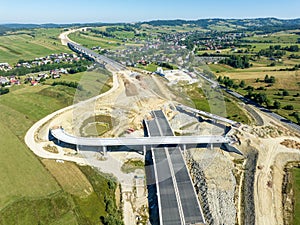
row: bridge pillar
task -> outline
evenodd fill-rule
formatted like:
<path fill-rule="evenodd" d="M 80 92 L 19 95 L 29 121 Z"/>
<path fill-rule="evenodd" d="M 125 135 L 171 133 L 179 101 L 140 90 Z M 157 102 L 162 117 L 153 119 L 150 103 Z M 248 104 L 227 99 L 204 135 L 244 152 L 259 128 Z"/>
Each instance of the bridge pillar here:
<path fill-rule="evenodd" d="M 103 154 L 105 156 L 107 156 L 107 146 L 102 146 Z"/>
<path fill-rule="evenodd" d="M 210 149 L 213 150 L 214 146 L 213 148 L 213 143 L 210 144 Z"/>
<path fill-rule="evenodd" d="M 186 144 L 183 144 L 183 150 L 186 151 Z"/>
<path fill-rule="evenodd" d="M 76 145 L 76 151 L 78 154 L 79 150 L 79 145 Z"/>
<path fill-rule="evenodd" d="M 145 144 L 143 147 L 143 154 L 145 157 L 146 153 L 147 148 Z"/>

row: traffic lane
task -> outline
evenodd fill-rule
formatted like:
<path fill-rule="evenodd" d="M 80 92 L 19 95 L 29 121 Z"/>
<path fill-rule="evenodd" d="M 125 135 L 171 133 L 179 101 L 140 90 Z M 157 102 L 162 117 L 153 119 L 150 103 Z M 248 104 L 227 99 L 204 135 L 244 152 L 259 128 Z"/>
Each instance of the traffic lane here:
<path fill-rule="evenodd" d="M 181 220 L 174 186 L 165 150 L 162 148 L 156 148 L 151 151 L 155 160 L 155 165 L 157 173 L 157 182 L 159 193 L 160 198 L 159 205 L 163 222 L 164 225 L 181 225 Z"/>
<path fill-rule="evenodd" d="M 148 132 L 150 137 L 161 136 L 160 131 L 155 120 L 150 120 L 145 122 L 148 124 L 149 131 Z"/>
<path fill-rule="evenodd" d="M 178 189 L 179 190 L 179 194 L 181 201 L 183 212 L 186 224 L 204 223 L 204 218 L 201 211 L 199 202 L 198 202 L 196 193 L 194 190 L 193 184 L 191 180 L 183 158 L 179 148 L 169 148 L 169 152 L 174 171 Z"/>
<path fill-rule="evenodd" d="M 162 130 L 162 135 L 165 136 L 174 136 L 173 133 L 172 128 L 171 128 L 165 115 L 162 110 L 157 110 L 153 111 L 153 113 L 160 127 L 161 132 Z"/>

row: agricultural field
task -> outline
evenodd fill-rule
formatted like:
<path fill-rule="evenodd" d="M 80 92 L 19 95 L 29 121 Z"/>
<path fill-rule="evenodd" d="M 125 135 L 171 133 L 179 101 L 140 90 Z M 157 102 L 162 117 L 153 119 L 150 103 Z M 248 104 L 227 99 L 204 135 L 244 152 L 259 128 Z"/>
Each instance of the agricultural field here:
<path fill-rule="evenodd" d="M 294 212 L 294 219 L 293 224 L 300 224 L 300 168 L 294 168 L 292 169 L 293 179 L 293 185 L 295 201 Z"/>
<path fill-rule="evenodd" d="M 300 71 L 279 71 L 261 70 L 252 68 L 236 71 L 225 66 L 223 70 L 221 65 L 215 66 L 215 64 L 212 68 L 213 70 L 217 68 L 219 72 L 215 74 L 222 77 L 226 76 L 234 80 L 238 84 L 243 80 L 245 83 L 245 87 L 250 86 L 254 88 L 254 92 L 261 93 L 265 93 L 270 101 L 271 104 L 273 104 L 275 100 L 280 102 L 281 108 L 274 111 L 295 122 L 297 122 L 293 116 L 290 116 L 294 111 L 299 112 L 300 110 L 300 98 L 297 93 L 300 93 Z M 266 75 L 275 77 L 275 83 L 271 85 L 263 82 Z M 236 91 L 246 96 L 247 92 L 248 91 L 243 88 L 238 88 Z M 286 110 L 282 108 L 288 105 L 293 105 L 294 109 L 292 110 Z M 288 96 L 281 96 L 282 91 L 284 90 L 288 91 Z"/>
<path fill-rule="evenodd" d="M 71 52 L 66 46 L 61 45 L 60 41 L 58 37 L 62 30 L 60 29 L 35 29 L 31 30 L 27 30 L 9 33 L 9 34 L 4 36 L 0 36 L 0 62 L 6 62 L 12 65 L 16 64 L 20 59 L 27 60 L 31 60 L 40 57 L 46 56 L 53 53 L 57 53 L 66 52 L 66 53 Z"/>
<path fill-rule="evenodd" d="M 262 42 L 279 43 L 286 44 L 297 43 L 298 39 L 299 37 L 300 39 L 300 35 L 288 32 L 283 31 L 281 32 L 265 35 L 256 35 L 251 37 L 247 37 L 243 39 L 244 41 L 255 42 Z"/>
<path fill-rule="evenodd" d="M 299 54 L 300 52 L 292 52 L 286 51 L 286 54 L 279 60 L 274 61 L 266 57 L 262 57 L 258 58 L 254 61 L 249 61 L 252 65 L 251 67 L 242 69 L 240 68 L 234 68 L 228 65 L 220 64 L 212 64 L 208 65 L 210 70 L 214 73 L 216 77 L 228 77 L 238 84 L 242 81 L 244 81 L 246 86 L 237 88 L 237 92 L 245 95 L 249 92 L 245 88 L 249 86 L 253 88 L 253 92 L 257 93 L 266 94 L 269 104 L 273 105 L 275 101 L 280 102 L 280 108 L 272 110 L 296 123 L 297 119 L 292 114 L 295 112 L 300 112 L 300 100 L 299 96 L 300 90 L 300 70 L 290 70 L 295 66 L 300 64 L 300 59 L 290 59 L 288 58 L 290 54 Z M 284 48 L 285 46 L 296 45 L 299 35 L 283 32 L 265 36 L 255 36 L 243 39 L 251 42 L 248 43 L 255 47 L 253 53 L 257 52 L 262 49 L 267 49 L 269 46 L 280 45 Z M 263 81 L 266 76 L 275 77 L 275 83 L 270 84 Z M 282 96 L 282 93 L 285 89 L 289 94 Z M 284 109 L 284 108 L 292 105 L 292 109 Z M 261 43 L 261 42 L 268 41 L 272 43 Z"/>
<path fill-rule="evenodd" d="M 90 48 L 94 47 L 99 46 L 103 49 L 109 50 L 124 49 L 125 45 L 128 46 L 139 46 L 138 44 L 131 42 L 126 42 L 126 44 L 122 41 L 122 39 L 129 38 L 132 36 L 129 34 L 118 32 L 116 35 L 120 38 L 113 38 L 103 37 L 100 35 L 95 34 L 89 31 L 85 32 L 76 32 L 69 35 L 69 38 L 74 41 L 81 44 L 86 47 Z"/>
<path fill-rule="evenodd" d="M 108 49 L 115 49 L 121 46 L 121 42 L 117 40 L 104 38 L 95 36 L 93 35 L 89 32 L 83 32 L 85 33 L 80 32 L 76 32 L 69 35 L 69 38 L 74 41 L 81 44 L 86 47 L 91 48 L 96 46 L 100 46 L 101 48 Z"/>
<path fill-rule="evenodd" d="M 100 216 L 107 217 L 104 195 L 114 196 L 114 189 L 110 186 L 115 183 L 110 177 L 99 173 L 88 167 L 79 167 L 71 163 L 58 163 L 55 161 L 38 159 L 27 147 L 23 140 L 26 132 L 35 122 L 54 111 L 73 103 L 73 99 L 76 89 L 62 85 L 52 86 L 47 84 L 33 87 L 25 84 L 11 88 L 8 94 L 0 96 L 0 117 L 2 121 L 0 125 L 0 130 L 1 140 L 5 140 L 0 147 L 0 161 L 1 165 L 0 176 L 1 181 L 0 190 L 0 224 L 23 224 L 86 224 L 86 220 L 91 224 L 102 224 L 99 220 Z M 84 73 L 61 78 L 68 81 L 79 81 L 84 75 Z M 106 74 L 96 73 L 95 79 L 105 80 Z M 93 89 L 99 94 L 97 87 Z M 92 82 L 96 87 L 98 82 Z M 107 90 L 110 84 L 107 84 Z"/>

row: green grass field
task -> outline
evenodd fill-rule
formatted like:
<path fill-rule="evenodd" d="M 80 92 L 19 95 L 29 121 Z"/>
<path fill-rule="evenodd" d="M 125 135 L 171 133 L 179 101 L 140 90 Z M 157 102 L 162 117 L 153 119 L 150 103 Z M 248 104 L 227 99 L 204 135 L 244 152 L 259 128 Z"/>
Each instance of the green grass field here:
<path fill-rule="evenodd" d="M 238 104 L 233 101 L 231 97 L 225 94 L 225 95 L 213 92 L 211 92 L 206 96 L 204 93 L 204 89 L 200 89 L 195 85 L 190 85 L 186 87 L 186 92 L 193 102 L 195 108 L 201 110 L 213 113 L 214 114 L 226 117 L 236 121 L 248 124 L 250 123 L 249 119 L 245 113 L 238 105 Z M 207 90 L 209 90 L 209 87 L 207 87 Z"/>
<path fill-rule="evenodd" d="M 258 35 L 251 37 L 244 38 L 243 40 L 250 41 L 254 41 L 252 42 L 259 41 L 264 41 L 274 43 L 283 43 L 288 44 L 293 43 L 297 43 L 298 38 L 300 38 L 300 35 L 293 34 L 285 32 L 278 32 L 278 33 L 267 35 Z"/>
<path fill-rule="evenodd" d="M 294 191 L 295 202 L 294 215 L 294 219 L 293 224 L 298 225 L 300 224 L 300 168 L 293 168 L 292 171 L 293 175 L 294 187 L 293 185 Z"/>
<path fill-rule="evenodd" d="M 72 52 L 65 46 L 61 45 L 60 40 L 57 38 L 62 31 L 59 29 L 34 29 L 36 30 L 29 31 L 17 32 L 16 34 L 12 33 L 6 36 L 0 36 L 0 62 L 7 62 L 12 65 L 16 63 L 21 59 L 28 60 L 32 60 L 38 57 L 42 57 L 53 53 Z"/>
<path fill-rule="evenodd" d="M 274 111 L 283 116 L 293 121 L 293 122 L 297 122 L 294 116 L 289 116 L 294 112 L 300 112 L 300 97 L 295 97 L 300 91 L 300 71 L 278 71 L 281 69 L 292 68 L 295 63 L 299 65 L 300 60 L 288 60 L 284 58 L 283 62 L 273 67 L 267 66 L 269 61 L 265 59 L 261 59 L 260 61 L 253 63 L 253 67 L 245 69 L 236 69 L 226 65 L 218 64 L 213 64 L 209 65 L 209 67 L 216 77 L 222 77 L 226 76 L 234 80 L 238 84 L 241 80 L 245 80 L 245 87 L 250 86 L 254 87 L 254 92 L 262 93 L 266 93 L 272 105 L 275 100 L 281 103 L 281 109 L 275 110 Z M 256 79 L 263 80 L 266 75 L 270 76 L 274 76 L 276 80 L 275 84 L 271 86 L 263 82 L 256 82 Z M 277 95 L 278 93 L 282 92 L 283 89 L 289 91 L 289 96 L 282 97 Z M 288 105 L 293 105 L 294 110 L 286 110 L 282 108 Z M 247 91 L 241 88 L 237 89 L 240 94 L 246 95 Z M 258 88 L 265 88 L 265 90 L 255 90 Z"/>
<path fill-rule="evenodd" d="M 89 48 L 96 46 L 100 46 L 101 48 L 108 49 L 115 49 L 120 47 L 122 43 L 121 42 L 121 41 L 111 38 L 106 38 L 98 37 L 94 35 L 89 32 L 83 34 L 83 33 L 76 32 L 69 35 L 69 38 L 74 41 L 83 45 Z"/>
<path fill-rule="evenodd" d="M 106 216 L 102 195 L 106 194 L 114 197 L 114 195 L 107 185 L 109 178 L 99 174 L 90 168 L 80 168 L 81 172 L 66 164 L 64 170 L 60 165 L 55 162 L 46 168 L 41 162 L 26 146 L 23 139 L 26 132 L 35 122 L 54 111 L 71 104 L 76 90 L 73 88 L 58 85 L 58 86 L 43 85 L 32 87 L 24 84 L 11 89 L 10 93 L 0 96 L 0 116 L 1 120 L 0 129 L 1 142 L 0 151 L 0 161 L 1 165 L 0 176 L 1 183 L 0 188 L 0 225 L 49 224 L 101 224 L 99 220 L 99 216 Z M 81 174 L 83 180 L 90 183 L 83 186 L 74 185 L 71 182 L 75 180 L 65 180 L 65 176 L 76 177 Z M 66 76 L 62 78 L 69 81 L 79 81 L 85 74 L 77 74 L 73 76 Z M 96 82 L 88 82 L 90 88 L 99 94 L 99 84 Z M 95 73 L 94 79 L 105 81 L 106 74 Z M 85 187 L 93 187 L 89 196 L 81 189 Z M 89 173 L 84 173 L 87 169 Z M 89 94 L 93 94 L 92 90 Z"/>

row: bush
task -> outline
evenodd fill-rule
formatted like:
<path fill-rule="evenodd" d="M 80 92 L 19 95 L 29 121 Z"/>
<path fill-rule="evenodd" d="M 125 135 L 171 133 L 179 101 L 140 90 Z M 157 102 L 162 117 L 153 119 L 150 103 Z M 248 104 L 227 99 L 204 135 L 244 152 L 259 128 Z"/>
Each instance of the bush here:
<path fill-rule="evenodd" d="M 275 101 L 273 105 L 275 109 L 280 109 L 281 105 L 282 104 L 278 101 Z"/>
<path fill-rule="evenodd" d="M 283 107 L 283 109 L 288 110 L 294 110 L 294 106 L 292 105 L 287 105 Z"/>
<path fill-rule="evenodd" d="M 287 90 L 283 90 L 282 95 L 283 96 L 289 96 L 289 92 Z"/>
<path fill-rule="evenodd" d="M 81 85 L 80 86 L 78 82 L 72 82 L 60 81 L 56 81 L 54 82 L 53 82 L 51 86 L 55 86 L 60 85 L 66 86 L 74 88 L 78 88 L 77 89 L 82 91 L 83 89 L 83 88 Z"/>
<path fill-rule="evenodd" d="M 9 93 L 9 89 L 7 88 L 0 88 L 0 95 L 3 95 Z"/>

